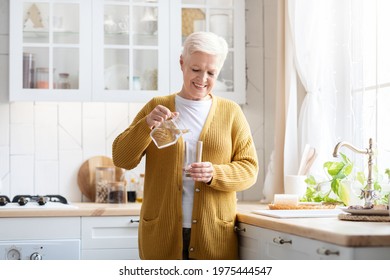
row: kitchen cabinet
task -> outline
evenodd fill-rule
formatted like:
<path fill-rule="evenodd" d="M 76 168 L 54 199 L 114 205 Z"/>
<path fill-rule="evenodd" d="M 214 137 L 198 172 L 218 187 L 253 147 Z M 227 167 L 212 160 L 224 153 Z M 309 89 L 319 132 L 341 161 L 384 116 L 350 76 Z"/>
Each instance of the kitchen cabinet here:
<path fill-rule="evenodd" d="M 295 235 L 251 225 L 244 223 L 238 223 L 236 229 L 239 235 L 239 249 L 240 259 L 249 260 L 259 259 L 267 260 L 272 259 L 281 260 L 292 259 L 299 260 L 322 259 L 332 260 L 339 259 L 390 259 L 390 247 L 386 246 L 380 247 L 347 247 Z"/>
<path fill-rule="evenodd" d="M 54 101 L 89 100 L 91 96 L 91 82 L 92 76 L 91 69 L 91 42 L 92 38 L 91 29 L 91 20 L 81 20 L 92 18 L 91 1 L 85 0 L 75 1 L 67 0 L 55 1 L 57 0 L 35 2 L 35 1 L 14 0 L 10 2 L 10 50 L 10 74 L 9 79 L 10 101 L 26 100 L 33 101 Z M 69 74 L 68 79 L 70 83 L 70 88 L 60 88 L 57 83 L 59 74 Z"/>
<path fill-rule="evenodd" d="M 191 32 L 199 30 L 212 31 L 226 38 L 229 45 L 229 53 L 224 67 L 219 76 L 214 93 L 241 103 L 245 103 L 245 18 L 245 0 L 221 0 L 129 0 L 125 1 L 85 0 L 45 0 L 41 1 L 15 0 L 10 2 L 10 49 L 10 101 L 106 101 L 145 102 L 154 96 L 168 94 L 180 90 L 182 78 L 179 61 L 183 41 Z"/>
<path fill-rule="evenodd" d="M 80 248 L 81 238 L 80 217 L 30 217 L 8 218 L 1 218 L 2 225 L 0 229 L 0 260 L 6 259 L 11 260 L 26 260 L 30 259 L 37 260 L 76 260 L 80 259 Z"/>
<path fill-rule="evenodd" d="M 171 81 L 170 86 L 171 91 L 181 89 L 182 74 L 179 63 L 179 58 L 182 48 L 182 43 L 191 32 L 196 31 L 211 31 L 225 38 L 228 44 L 229 52 L 224 65 L 214 87 L 215 94 L 235 101 L 240 104 L 245 104 L 246 88 L 245 49 L 245 0 L 173 0 L 171 3 L 171 16 L 172 22 L 181 22 L 181 24 L 172 24 L 170 28 L 171 39 L 170 70 Z"/>
<path fill-rule="evenodd" d="M 81 255 L 81 259 L 90 260 L 116 260 L 121 259 L 126 260 L 135 259 L 139 259 L 138 248 L 138 232 L 139 216 L 107 216 L 105 217 L 81 217 L 81 238 L 82 242 Z"/>

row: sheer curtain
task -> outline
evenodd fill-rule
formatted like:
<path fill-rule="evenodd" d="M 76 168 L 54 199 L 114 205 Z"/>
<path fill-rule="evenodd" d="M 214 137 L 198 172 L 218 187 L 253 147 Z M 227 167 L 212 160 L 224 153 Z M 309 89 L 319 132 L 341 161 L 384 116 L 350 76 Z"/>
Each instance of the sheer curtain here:
<path fill-rule="evenodd" d="M 306 95 L 303 101 L 300 112 L 298 126 L 298 144 L 299 156 L 306 144 L 316 149 L 318 156 L 312 169 L 312 173 L 322 173 L 322 163 L 332 155 L 332 150 L 334 146 L 334 131 L 331 129 L 336 122 L 335 117 L 335 96 L 336 90 L 333 60 L 333 56 L 335 53 L 335 36 L 333 28 L 336 22 L 334 10 L 335 8 L 335 1 L 329 0 L 318 0 L 314 1 L 306 0 L 288 0 L 288 9 L 289 25 L 291 29 L 294 52 L 295 67 L 301 81 L 306 91 Z"/>
<path fill-rule="evenodd" d="M 350 69 L 349 18 L 349 0 L 286 0 L 281 2 L 279 16 L 284 16 L 285 20 L 283 39 L 279 38 L 278 46 L 285 46 L 278 49 L 278 84 L 281 85 L 277 92 L 276 110 L 275 147 L 269 166 L 263 190 L 264 200 L 268 202 L 272 200 L 275 193 L 283 193 L 283 179 L 285 174 L 297 174 L 302 149 L 308 144 L 316 149 L 318 156 L 311 170 L 311 175 L 320 176 L 324 174 L 322 167 L 323 163 L 331 158 L 333 149 L 338 139 L 349 140 L 344 138 L 349 130 L 345 129 L 339 134 L 339 123 L 347 123 L 343 120 L 350 118 L 347 108 L 351 108 L 351 103 L 349 85 Z M 296 80 L 298 76 L 305 89 L 306 93 L 302 104 L 298 104 Z M 341 93 L 336 88 L 342 89 Z"/>

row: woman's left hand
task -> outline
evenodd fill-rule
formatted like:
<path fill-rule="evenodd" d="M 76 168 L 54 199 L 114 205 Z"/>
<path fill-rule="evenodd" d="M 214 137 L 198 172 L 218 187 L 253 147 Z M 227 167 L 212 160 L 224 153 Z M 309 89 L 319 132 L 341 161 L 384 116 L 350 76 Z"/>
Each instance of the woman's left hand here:
<path fill-rule="evenodd" d="M 197 162 L 191 164 L 190 174 L 194 181 L 199 181 L 203 182 L 208 183 L 212 180 L 213 176 L 213 167 L 211 162 Z"/>

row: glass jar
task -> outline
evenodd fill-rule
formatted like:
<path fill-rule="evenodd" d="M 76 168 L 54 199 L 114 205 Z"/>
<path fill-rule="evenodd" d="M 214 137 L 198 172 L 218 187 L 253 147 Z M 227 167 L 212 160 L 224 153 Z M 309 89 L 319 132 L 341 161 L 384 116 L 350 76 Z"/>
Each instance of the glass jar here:
<path fill-rule="evenodd" d="M 95 172 L 95 191 L 96 189 L 95 202 L 98 203 L 106 203 L 108 202 L 109 194 L 109 183 L 114 182 L 115 180 L 115 168 L 113 167 L 96 167 Z"/>
<path fill-rule="evenodd" d="M 60 89 L 70 89 L 71 87 L 69 76 L 69 73 L 59 73 L 59 77 L 57 87 Z"/>
<path fill-rule="evenodd" d="M 127 199 L 125 182 L 123 181 L 116 181 L 114 182 L 108 183 L 109 189 L 109 193 L 108 202 L 111 203 L 126 203 L 126 197 Z"/>
<path fill-rule="evenodd" d="M 36 69 L 36 86 L 34 87 L 39 88 L 48 89 L 49 87 L 49 70 L 50 69 L 41 67 Z"/>

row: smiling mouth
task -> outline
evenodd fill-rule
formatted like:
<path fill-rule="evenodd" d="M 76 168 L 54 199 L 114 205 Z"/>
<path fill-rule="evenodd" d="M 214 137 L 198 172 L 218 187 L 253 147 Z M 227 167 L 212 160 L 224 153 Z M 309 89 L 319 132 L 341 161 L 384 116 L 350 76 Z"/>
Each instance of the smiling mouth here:
<path fill-rule="evenodd" d="M 198 83 L 193 83 L 194 86 L 199 89 L 203 89 L 207 87 L 207 85 L 197 84 Z"/>

